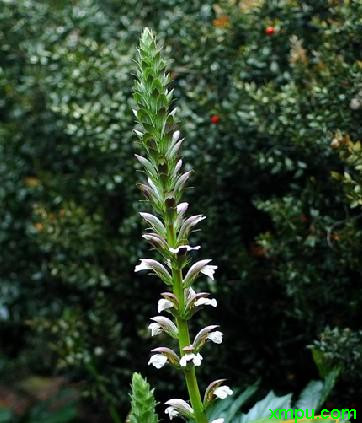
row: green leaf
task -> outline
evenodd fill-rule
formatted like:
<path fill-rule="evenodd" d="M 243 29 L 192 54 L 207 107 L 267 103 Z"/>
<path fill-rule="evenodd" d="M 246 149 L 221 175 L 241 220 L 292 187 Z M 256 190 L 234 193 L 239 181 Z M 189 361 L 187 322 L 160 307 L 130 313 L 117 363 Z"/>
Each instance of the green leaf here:
<path fill-rule="evenodd" d="M 12 421 L 13 415 L 11 411 L 7 409 L 0 409 L 0 423 L 10 423 Z"/>
<path fill-rule="evenodd" d="M 296 404 L 295 408 L 300 409 L 316 409 L 319 407 L 324 385 L 322 381 L 310 381 L 304 389 L 301 394 Z"/>
<path fill-rule="evenodd" d="M 265 418 L 266 417 L 270 418 L 270 409 L 275 410 L 283 408 L 284 409 L 291 409 L 291 394 L 288 394 L 282 397 L 278 397 L 271 391 L 264 399 L 258 402 L 250 409 L 248 413 L 239 417 L 236 423 L 248 423 Z"/>
<path fill-rule="evenodd" d="M 334 387 L 341 371 L 341 369 L 337 367 L 330 371 L 324 380 L 323 388 L 321 393 L 320 400 L 320 401 L 317 408 L 320 408 L 326 400 Z"/>

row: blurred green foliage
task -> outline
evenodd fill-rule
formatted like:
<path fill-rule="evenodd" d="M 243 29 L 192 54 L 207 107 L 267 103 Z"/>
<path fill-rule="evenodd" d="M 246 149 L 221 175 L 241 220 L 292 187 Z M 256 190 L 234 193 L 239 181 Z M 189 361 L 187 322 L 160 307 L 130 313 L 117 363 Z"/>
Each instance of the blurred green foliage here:
<path fill-rule="evenodd" d="M 14 413 L 11 409 L 0 406 L 0 423 L 74 423 L 79 422 L 78 415 L 79 417 L 77 395 L 72 389 L 62 389 L 50 399 L 40 401 L 27 408 L 26 412 L 19 415 L 19 413 Z"/>
<path fill-rule="evenodd" d="M 341 368 L 343 377 L 347 378 L 349 381 L 353 381 L 361 373 L 362 341 L 362 330 L 353 331 L 348 328 L 343 329 L 326 327 L 317 340 L 314 341 L 312 345 L 308 347 L 312 349 L 316 362 L 320 362 L 319 371 L 323 374 L 327 373 L 332 368 Z"/>
<path fill-rule="evenodd" d="M 286 391 L 300 388 L 315 375 L 310 353 L 306 348 L 328 325 L 357 330 L 362 300 L 360 254 L 362 243 L 360 208 L 351 209 L 342 184 L 331 177 L 331 172 L 343 172 L 345 164 L 332 144 L 338 131 L 356 143 L 361 133 L 361 33 L 362 5 L 360 1 L 294 0 L 203 1 L 163 0 L 75 0 L 71 1 L 7 0 L 0 3 L 0 247 L 0 334 L 5 341 L 0 353 L 9 359 L 8 378 L 15 377 L 16 364 L 47 374 L 56 368 L 75 380 L 85 380 L 86 393 L 96 399 L 98 407 L 127 409 L 129 380 L 134 369 L 146 372 L 147 352 L 153 344 L 146 330 L 147 319 L 153 315 L 160 286 L 133 273 L 134 263 L 143 255 L 136 172 L 131 93 L 135 68 L 133 60 L 139 34 L 145 25 L 153 27 L 165 44 L 165 53 L 169 56 L 187 157 L 195 170 L 189 198 L 193 211 L 208 215 L 203 231 L 195 235 L 206 247 L 205 255 L 215 257 L 220 269 L 217 284 L 208 287 L 218 293 L 222 313 L 212 316 L 223 326 L 226 347 L 208 360 L 215 373 L 229 376 L 233 385 L 242 386 L 262 375 L 265 386 Z M 335 393 L 347 408 L 343 395 L 359 399 L 362 395 L 360 379 L 351 389 Z M 160 387 L 177 391 L 177 379 Z M 147 370 L 151 383 L 157 375 Z M 355 347 L 346 342 L 345 349 Z"/>

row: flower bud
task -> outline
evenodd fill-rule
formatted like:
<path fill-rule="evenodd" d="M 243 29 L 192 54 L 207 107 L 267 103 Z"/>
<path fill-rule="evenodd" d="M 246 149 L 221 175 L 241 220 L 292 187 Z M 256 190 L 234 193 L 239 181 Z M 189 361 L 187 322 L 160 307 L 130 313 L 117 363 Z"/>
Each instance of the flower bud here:
<path fill-rule="evenodd" d="M 165 239 L 155 233 L 146 233 L 141 236 L 145 239 L 150 243 L 156 248 L 163 250 L 167 250 L 168 249 L 168 245 Z"/>
<path fill-rule="evenodd" d="M 166 232 L 165 227 L 161 221 L 155 216 L 151 214 L 143 212 L 140 212 L 141 217 L 148 223 L 149 223 L 155 232 L 162 237 L 164 237 Z"/>
<path fill-rule="evenodd" d="M 180 227 L 180 228 L 178 236 L 179 241 L 181 241 L 187 238 L 189 234 L 192 227 L 203 220 L 207 218 L 206 217 L 202 215 L 198 215 L 194 216 L 191 216 L 187 219 L 183 221 Z"/>

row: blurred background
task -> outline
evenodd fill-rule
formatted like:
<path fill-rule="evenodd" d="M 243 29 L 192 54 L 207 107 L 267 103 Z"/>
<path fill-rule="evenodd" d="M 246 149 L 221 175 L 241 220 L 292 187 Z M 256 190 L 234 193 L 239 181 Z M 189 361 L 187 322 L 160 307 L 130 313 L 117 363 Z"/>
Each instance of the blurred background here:
<path fill-rule="evenodd" d="M 92 422 L 124 422 L 129 408 L 129 385 L 133 371 L 141 371 L 155 387 L 158 401 L 183 391 L 181 380 L 172 370 L 147 368 L 149 350 L 156 346 L 146 329 L 163 285 L 155 279 L 134 274 L 134 265 L 148 250 L 141 238 L 142 222 L 137 214 L 142 206 L 136 184 L 139 179 L 134 158 L 137 148 L 133 134 L 132 97 L 137 41 L 144 25 L 154 29 L 165 47 L 164 52 L 169 61 L 184 144 L 185 160 L 195 170 L 187 196 L 192 212 L 207 214 L 202 230 L 194 235 L 204 248 L 203 256 L 212 256 L 219 267 L 216 283 L 200 282 L 200 288 L 210 289 L 219 300 L 220 310 L 201 313 L 194 329 L 205 322 L 221 324 L 225 335 L 223 348 L 210 348 L 200 375 L 203 387 L 215 378 L 226 376 L 230 386 L 241 389 L 260 379 L 261 391 L 298 392 L 309 380 L 318 378 L 330 368 L 340 368 L 340 376 L 328 406 L 362 409 L 361 253 L 362 241 L 362 158 L 360 149 L 362 94 L 362 3 L 358 0 L 212 0 L 0 0 L 0 422 L 37 423 Z"/>

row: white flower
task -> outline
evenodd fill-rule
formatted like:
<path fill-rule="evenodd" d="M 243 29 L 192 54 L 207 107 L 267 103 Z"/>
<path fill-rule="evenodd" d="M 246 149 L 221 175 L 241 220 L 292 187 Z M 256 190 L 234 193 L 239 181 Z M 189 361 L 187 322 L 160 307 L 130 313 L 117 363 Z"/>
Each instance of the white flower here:
<path fill-rule="evenodd" d="M 176 176 L 178 172 L 181 168 L 183 162 L 182 159 L 179 159 L 175 166 L 173 173 L 174 176 Z"/>
<path fill-rule="evenodd" d="M 141 259 L 141 263 L 135 266 L 135 272 L 138 272 L 144 270 L 154 270 L 155 267 L 163 266 L 155 260 L 151 259 Z"/>
<path fill-rule="evenodd" d="M 177 213 L 176 224 L 177 230 L 183 222 L 183 218 L 187 210 L 189 205 L 187 202 L 184 202 L 177 205 L 176 208 Z M 178 162 L 175 168 L 175 176 L 182 164 L 181 162 L 179 166 L 178 167 L 179 162 Z"/>
<path fill-rule="evenodd" d="M 177 214 L 183 214 L 185 213 L 187 209 L 189 204 L 186 202 L 184 202 L 177 205 L 176 210 L 177 210 Z"/>
<path fill-rule="evenodd" d="M 165 410 L 165 413 L 169 415 L 170 420 L 172 420 L 174 416 L 175 417 L 181 414 L 184 417 L 188 418 L 192 418 L 194 412 L 191 406 L 185 401 L 181 399 L 169 399 L 165 404 L 170 406 Z"/>
<path fill-rule="evenodd" d="M 191 171 L 187 171 L 181 175 L 176 181 L 174 187 L 175 192 L 181 191 L 189 178 L 191 173 Z"/>
<path fill-rule="evenodd" d="M 228 396 L 233 394 L 233 392 L 228 386 L 224 385 L 215 389 L 214 394 L 217 398 L 221 399 L 225 399 Z"/>
<path fill-rule="evenodd" d="M 178 330 L 176 326 L 169 318 L 162 316 L 157 316 L 150 319 L 156 324 L 151 323 L 148 328 L 151 330 L 152 336 L 156 335 L 162 332 L 164 332 L 168 334 L 174 338 L 178 338 Z"/>
<path fill-rule="evenodd" d="M 199 350 L 205 343 L 208 339 L 209 339 L 215 342 L 220 340 L 222 336 L 221 332 L 215 331 L 218 327 L 218 325 L 210 325 L 200 330 L 195 337 L 193 344 L 193 347 L 197 350 Z M 214 335 L 213 337 L 212 333 L 216 333 L 215 337 Z"/>
<path fill-rule="evenodd" d="M 152 352 L 154 355 L 161 355 L 166 358 L 166 362 L 168 362 L 173 365 L 178 367 L 179 363 L 179 358 L 177 354 L 172 350 L 170 348 L 164 347 L 158 347 L 152 350 Z"/>
<path fill-rule="evenodd" d="M 221 344 L 222 343 L 222 339 L 223 335 L 221 331 L 216 331 L 208 334 L 207 339 L 208 339 L 217 344 Z"/>
<path fill-rule="evenodd" d="M 185 220 L 183 221 L 178 234 L 179 239 L 182 239 L 187 238 L 192 227 L 194 226 L 203 220 L 207 218 L 206 217 L 202 215 L 194 215 L 196 216 L 191 216 Z"/>
<path fill-rule="evenodd" d="M 167 362 L 168 361 L 167 357 L 161 354 L 153 354 L 148 362 L 148 365 L 152 365 L 158 369 L 162 368 Z"/>
<path fill-rule="evenodd" d="M 224 419 L 222 418 L 217 419 L 210 422 L 212 423 L 224 423 Z"/>
<path fill-rule="evenodd" d="M 210 279 L 214 280 L 214 274 L 217 267 L 216 265 L 207 265 L 201 270 L 201 274 L 202 273 L 210 278 Z"/>
<path fill-rule="evenodd" d="M 179 413 L 175 408 L 170 406 L 171 407 L 166 408 L 165 410 L 165 414 L 168 414 L 171 421 L 174 418 L 172 417 L 176 417 L 180 414 Z"/>
<path fill-rule="evenodd" d="M 138 272 L 144 270 L 152 270 L 167 284 L 172 284 L 172 280 L 170 275 L 169 273 L 164 266 L 157 261 L 152 259 L 140 259 L 141 263 L 135 266 L 135 272 Z"/>
<path fill-rule="evenodd" d="M 185 367 L 186 367 L 189 361 L 193 362 L 194 366 L 201 366 L 201 362 L 203 358 L 200 353 L 195 354 L 193 353 L 189 353 L 184 355 L 183 355 L 180 360 L 180 366 Z"/>
<path fill-rule="evenodd" d="M 160 299 L 158 302 L 158 312 L 161 313 L 161 312 L 170 308 L 174 307 L 174 303 L 166 299 Z"/>
<path fill-rule="evenodd" d="M 215 299 L 210 299 L 206 297 L 202 297 L 195 301 L 195 305 L 196 307 L 204 305 L 208 305 L 216 308 L 217 306 L 217 300 Z"/>
<path fill-rule="evenodd" d="M 151 336 L 154 336 L 159 334 L 163 331 L 161 326 L 157 323 L 151 323 L 150 325 L 149 323 L 148 329 L 151 330 Z"/>
<path fill-rule="evenodd" d="M 136 135 L 140 137 L 143 136 L 143 133 L 136 129 L 133 130 Z"/>
<path fill-rule="evenodd" d="M 180 251 L 180 249 L 185 249 L 187 252 L 193 250 L 198 250 L 202 247 L 200 246 L 198 246 L 192 247 L 188 245 L 180 245 L 179 247 L 175 248 L 169 248 L 169 251 L 174 254 L 178 254 Z"/>
<path fill-rule="evenodd" d="M 196 279 L 200 272 L 208 276 L 212 279 L 213 279 L 213 275 L 217 266 L 211 265 L 208 264 L 211 262 L 211 259 L 205 259 L 197 262 L 192 265 L 189 269 L 185 276 L 184 280 L 184 284 L 186 287 L 191 285 L 192 282 Z"/>

